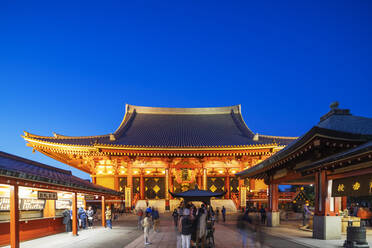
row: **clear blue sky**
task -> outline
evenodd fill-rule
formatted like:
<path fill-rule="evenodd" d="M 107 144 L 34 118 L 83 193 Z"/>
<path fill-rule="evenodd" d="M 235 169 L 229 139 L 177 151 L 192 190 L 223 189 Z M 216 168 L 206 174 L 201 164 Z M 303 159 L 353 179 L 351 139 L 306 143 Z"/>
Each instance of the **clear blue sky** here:
<path fill-rule="evenodd" d="M 24 130 L 41 135 L 52 135 L 52 131 L 67 135 L 94 135 L 111 133 L 118 127 L 124 114 L 124 104 L 166 107 L 200 107 L 242 104 L 243 115 L 248 126 L 255 132 L 274 135 L 295 136 L 301 135 L 318 122 L 320 116 L 327 112 L 332 101 L 338 100 L 341 107 L 350 108 L 353 114 L 372 117 L 372 62 L 372 1 L 367 0 L 343 1 L 115 1 L 25 1 L 1 0 L 0 5 L 0 150 L 73 171 L 76 175 L 87 178 L 87 175 L 37 153 L 33 154 L 20 136 Z"/>

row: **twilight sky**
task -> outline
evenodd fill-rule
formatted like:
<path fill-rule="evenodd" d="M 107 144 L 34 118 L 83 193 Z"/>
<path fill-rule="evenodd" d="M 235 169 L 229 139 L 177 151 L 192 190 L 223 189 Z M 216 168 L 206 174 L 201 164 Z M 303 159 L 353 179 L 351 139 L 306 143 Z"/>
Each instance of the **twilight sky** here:
<path fill-rule="evenodd" d="M 271 135 L 300 136 L 319 121 L 319 117 L 327 112 L 331 102 L 337 100 L 342 108 L 349 108 L 354 115 L 372 117 L 372 1 L 365 0 L 345 1 L 145 1 L 25 1 L 1 0 L 0 5 L 0 150 L 72 171 L 77 176 L 88 178 L 86 174 L 31 150 L 20 136 L 24 130 L 41 135 L 52 135 L 52 131 L 67 135 L 96 135 L 114 132 L 122 120 L 125 103 L 148 106 L 165 107 L 204 107 L 242 104 L 243 116 L 249 128 L 258 133 Z"/>

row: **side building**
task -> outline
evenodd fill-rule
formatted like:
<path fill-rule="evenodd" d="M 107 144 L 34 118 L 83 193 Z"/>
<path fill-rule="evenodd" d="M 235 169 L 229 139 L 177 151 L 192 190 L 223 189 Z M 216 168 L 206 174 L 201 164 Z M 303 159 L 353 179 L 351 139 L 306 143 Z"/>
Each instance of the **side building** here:
<path fill-rule="evenodd" d="M 172 192 L 179 192 L 194 188 L 196 183 L 202 189 L 218 192 L 226 191 L 225 200 L 214 200 L 215 207 L 222 203 L 232 209 L 246 206 L 247 200 L 254 204 L 267 201 L 266 196 L 267 187 L 262 180 L 239 180 L 234 174 L 251 167 L 274 154 L 297 138 L 291 137 L 284 137 L 254 134 L 247 126 L 242 117 L 240 105 L 228 107 L 202 108 L 167 108 L 145 107 L 126 105 L 126 112 L 120 125 L 115 132 L 105 135 L 75 137 L 56 134 L 52 137 L 35 135 L 27 132 L 22 136 L 30 147 L 52 158 L 74 167 L 90 174 L 94 183 L 100 185 L 123 192 L 126 207 L 143 206 L 147 201 L 163 210 L 167 210 L 174 207 L 179 203 L 177 199 L 171 199 L 168 189 Z"/>

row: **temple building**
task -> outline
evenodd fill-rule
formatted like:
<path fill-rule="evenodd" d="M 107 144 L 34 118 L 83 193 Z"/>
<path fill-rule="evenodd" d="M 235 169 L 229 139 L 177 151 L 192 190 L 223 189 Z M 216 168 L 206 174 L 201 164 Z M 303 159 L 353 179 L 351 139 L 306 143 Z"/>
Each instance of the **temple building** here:
<path fill-rule="evenodd" d="M 243 119 L 240 105 L 228 107 L 200 108 L 163 108 L 126 105 L 126 112 L 120 125 L 115 132 L 105 135 L 72 137 L 54 133 L 54 137 L 35 135 L 27 132 L 22 136 L 30 147 L 52 158 L 90 174 L 92 179 L 93 183 L 123 192 L 127 208 L 150 201 L 161 209 L 168 210 L 178 204 L 177 200 L 172 198 L 168 191 L 179 192 L 194 188 L 196 183 L 201 189 L 209 190 L 213 192 L 226 192 L 224 202 L 226 206 L 244 207 L 251 200 L 257 204 L 260 200 L 267 201 L 267 186 L 263 180 L 247 179 L 238 179 L 234 174 L 253 166 L 269 157 L 296 139 L 295 137 L 284 137 L 256 134 L 249 129 Z M 266 199 L 259 199 L 261 195 Z"/>

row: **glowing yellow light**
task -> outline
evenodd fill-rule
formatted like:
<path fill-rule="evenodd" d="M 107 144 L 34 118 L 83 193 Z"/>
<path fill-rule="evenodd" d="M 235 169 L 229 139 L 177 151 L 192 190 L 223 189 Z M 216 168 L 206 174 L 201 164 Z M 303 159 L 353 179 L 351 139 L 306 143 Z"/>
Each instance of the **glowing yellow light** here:
<path fill-rule="evenodd" d="M 147 174 L 149 174 L 151 172 L 147 170 L 146 173 Z"/>
<path fill-rule="evenodd" d="M 135 174 L 136 174 L 139 172 L 137 171 L 132 172 Z"/>
<path fill-rule="evenodd" d="M 102 165 L 106 164 L 105 163 L 105 160 L 101 160 L 98 162 Z"/>
<path fill-rule="evenodd" d="M 164 171 L 163 169 L 162 174 L 165 174 L 165 170 Z"/>
<path fill-rule="evenodd" d="M 218 172 L 221 174 L 224 172 L 221 170 Z"/>
<path fill-rule="evenodd" d="M 237 172 L 234 170 L 232 170 L 232 173 L 235 174 Z"/>
<path fill-rule="evenodd" d="M 304 190 L 304 187 L 301 187 L 301 190 Z"/>

